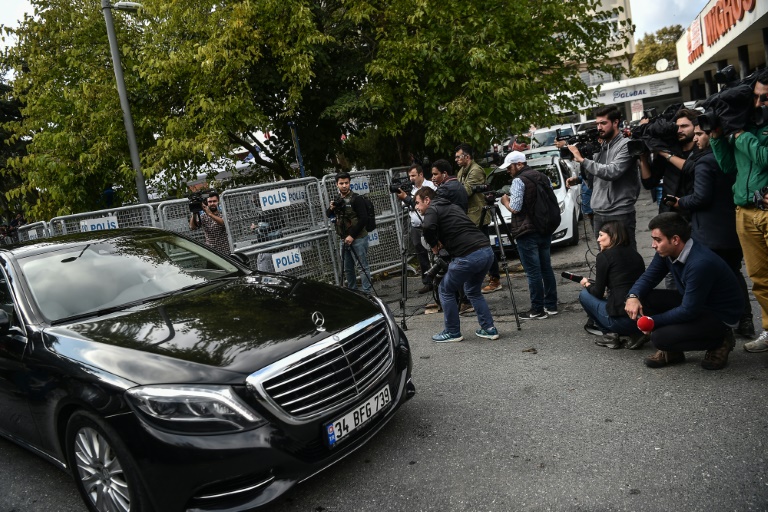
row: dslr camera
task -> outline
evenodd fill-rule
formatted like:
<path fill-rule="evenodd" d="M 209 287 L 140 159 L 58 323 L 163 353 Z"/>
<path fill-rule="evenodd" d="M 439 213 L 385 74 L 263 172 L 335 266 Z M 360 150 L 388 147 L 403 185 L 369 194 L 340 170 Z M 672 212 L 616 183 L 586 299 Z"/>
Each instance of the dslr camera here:
<path fill-rule="evenodd" d="M 763 198 L 768 192 L 768 185 L 759 190 L 756 190 L 753 195 L 753 200 L 755 207 L 761 210 L 768 210 L 768 208 L 763 203 Z"/>
<path fill-rule="evenodd" d="M 556 141 L 565 141 L 567 146 L 574 145 L 582 156 L 586 158 L 592 158 L 592 155 L 600 150 L 600 144 L 598 140 L 598 132 L 597 128 L 592 128 L 583 132 L 570 136 L 560 136 L 560 129 L 556 129 Z M 567 160 L 573 159 L 573 155 L 567 147 L 560 147 L 560 158 Z"/>
<path fill-rule="evenodd" d="M 442 278 L 445 274 L 447 272 L 450 260 L 450 257 L 448 253 L 445 249 L 441 249 L 437 255 L 431 254 L 432 266 L 428 270 L 424 272 L 424 275 L 432 279 L 438 278 Z"/>

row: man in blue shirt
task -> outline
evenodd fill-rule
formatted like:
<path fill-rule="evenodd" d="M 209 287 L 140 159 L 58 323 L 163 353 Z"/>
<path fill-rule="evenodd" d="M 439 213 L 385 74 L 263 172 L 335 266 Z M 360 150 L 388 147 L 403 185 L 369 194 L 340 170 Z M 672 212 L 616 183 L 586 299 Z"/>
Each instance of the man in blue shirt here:
<path fill-rule="evenodd" d="M 631 319 L 635 320 L 644 314 L 652 318 L 651 342 L 659 350 L 644 361 L 648 367 L 657 368 L 686 361 L 684 351 L 706 350 L 706 354 L 701 364 L 704 369 L 719 370 L 726 366 L 729 353 L 735 345 L 732 328 L 738 325 L 743 308 L 743 302 L 739 286 L 733 273 L 723 259 L 706 247 L 690 238 L 691 228 L 687 221 L 676 212 L 666 212 L 654 217 L 649 224 L 656 254 L 644 273 L 634 284 L 627 295 L 625 309 Z M 677 289 L 654 289 L 668 273 L 672 274 Z"/>

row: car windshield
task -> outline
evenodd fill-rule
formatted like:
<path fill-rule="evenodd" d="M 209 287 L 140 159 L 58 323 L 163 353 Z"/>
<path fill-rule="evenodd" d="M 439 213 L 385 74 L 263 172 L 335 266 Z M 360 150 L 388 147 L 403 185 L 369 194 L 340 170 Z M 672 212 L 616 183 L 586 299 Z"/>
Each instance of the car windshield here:
<path fill-rule="evenodd" d="M 49 322 L 138 302 L 223 278 L 243 274 L 240 269 L 219 255 L 184 238 L 168 233 L 153 234 L 150 236 L 139 237 L 121 236 L 89 242 L 65 244 L 49 251 L 20 258 L 19 264 L 26 279 L 33 298 L 42 314 Z"/>
<path fill-rule="evenodd" d="M 536 131 L 532 137 L 533 141 L 532 146 L 537 147 L 550 146 L 554 144 L 557 134 L 556 129 L 537 132 Z M 560 136 L 571 136 L 575 134 L 572 128 L 562 128 L 560 131 Z"/>

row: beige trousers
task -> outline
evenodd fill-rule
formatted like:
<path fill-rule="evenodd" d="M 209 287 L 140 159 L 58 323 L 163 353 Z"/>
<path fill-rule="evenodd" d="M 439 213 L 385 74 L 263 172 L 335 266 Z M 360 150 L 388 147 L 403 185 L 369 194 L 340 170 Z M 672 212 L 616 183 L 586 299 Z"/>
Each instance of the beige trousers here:
<path fill-rule="evenodd" d="M 768 330 L 768 212 L 752 207 L 736 207 L 736 228 L 744 256 L 747 272 L 753 284 L 752 292 L 761 308 L 763 330 Z"/>

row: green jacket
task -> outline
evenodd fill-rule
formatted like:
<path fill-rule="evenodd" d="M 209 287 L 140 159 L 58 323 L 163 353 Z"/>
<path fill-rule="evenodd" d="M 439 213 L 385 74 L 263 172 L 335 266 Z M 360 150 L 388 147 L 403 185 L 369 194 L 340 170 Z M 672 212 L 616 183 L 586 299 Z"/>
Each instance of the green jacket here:
<path fill-rule="evenodd" d="M 738 206 L 753 205 L 753 193 L 768 185 L 768 124 L 758 128 L 752 128 L 741 134 L 738 138 L 728 137 L 710 138 L 710 144 L 719 165 L 726 174 L 736 172 L 736 181 L 733 187 L 734 203 Z"/>
<path fill-rule="evenodd" d="M 473 193 L 472 187 L 478 185 L 482 185 L 486 183 L 486 177 L 484 169 L 473 160 L 471 164 L 467 167 L 462 167 L 459 171 L 457 177 L 458 181 L 462 184 L 467 192 L 468 198 L 468 207 L 467 214 L 474 224 L 479 226 L 482 213 L 482 209 L 485 204 L 485 199 L 483 193 Z M 484 226 L 490 223 L 490 214 L 486 214 L 483 222 Z"/>

